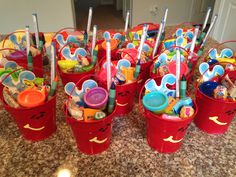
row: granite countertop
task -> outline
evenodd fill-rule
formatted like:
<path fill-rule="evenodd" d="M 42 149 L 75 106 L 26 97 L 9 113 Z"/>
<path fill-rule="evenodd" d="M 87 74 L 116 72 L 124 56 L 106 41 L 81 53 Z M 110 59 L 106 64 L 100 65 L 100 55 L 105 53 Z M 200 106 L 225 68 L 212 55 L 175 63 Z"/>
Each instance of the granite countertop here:
<path fill-rule="evenodd" d="M 97 155 L 86 155 L 81 153 L 77 150 L 76 143 L 70 128 L 66 123 L 64 114 L 61 108 L 66 98 L 63 92 L 62 85 L 60 85 L 57 100 L 57 131 L 50 137 L 46 140 L 34 143 L 24 140 L 20 134 L 14 121 L 6 111 L 1 109 L 0 130 L 0 176 L 14 177 L 15 176 L 24 177 L 39 176 L 46 177 L 57 176 L 59 171 L 63 169 L 68 169 L 72 176 L 148 176 L 163 177 L 167 176 L 180 177 L 178 176 L 205 177 L 215 177 L 236 176 L 236 120 L 233 121 L 226 134 L 222 135 L 209 135 L 200 131 L 192 122 L 185 137 L 181 148 L 176 153 L 170 154 L 162 154 L 155 151 L 148 146 L 146 139 L 145 120 L 136 103 L 132 112 L 124 117 L 115 117 L 113 123 L 113 129 L 111 145 L 107 151 Z M 213 40 L 209 39 L 205 52 L 217 43 Z"/>

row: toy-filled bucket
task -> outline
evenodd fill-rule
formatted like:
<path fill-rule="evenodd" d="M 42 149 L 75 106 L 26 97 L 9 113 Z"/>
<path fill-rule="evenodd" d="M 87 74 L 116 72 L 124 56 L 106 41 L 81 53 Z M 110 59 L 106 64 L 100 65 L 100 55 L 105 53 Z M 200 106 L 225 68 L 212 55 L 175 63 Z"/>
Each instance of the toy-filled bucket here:
<path fill-rule="evenodd" d="M 115 100 L 116 98 L 116 115 L 118 116 L 125 115 L 132 111 L 133 105 L 134 105 L 137 87 L 137 80 L 134 81 L 130 83 L 127 83 L 119 85 L 115 85 L 116 93 Z M 103 77 L 102 79 L 104 80 L 99 79 L 102 77 L 98 77 L 98 81 L 100 85 L 104 88 L 107 88 L 106 81 Z M 118 50 L 116 54 L 115 58 L 112 58 L 112 63 L 116 63 L 119 61 L 120 57 L 120 51 Z M 105 60 L 105 58 L 103 58 L 99 63 L 98 67 L 103 67 L 101 66 Z M 131 55 L 130 56 L 131 60 L 134 61 Z M 97 75 L 100 76 L 99 71 L 98 71 Z M 134 65 L 134 62 L 132 62 L 132 65 Z"/>
<path fill-rule="evenodd" d="M 114 109 L 112 113 L 106 117 L 99 120 L 90 121 L 78 120 L 70 116 L 68 112 L 68 106 L 66 102 L 65 107 L 66 122 L 69 124 L 72 130 L 74 137 L 75 138 L 78 150 L 82 152 L 82 153 L 89 154 L 91 155 L 100 153 L 108 149 L 110 145 L 112 134 L 112 122 L 114 115 L 115 117 L 116 110 L 116 106 Z M 90 78 L 93 76 L 91 75 L 87 75 L 75 84 L 75 87 L 78 86 L 82 84 L 81 82 L 85 80 L 85 78 Z M 71 99 L 69 96 L 68 101 Z"/>
<path fill-rule="evenodd" d="M 195 68 L 197 64 L 198 60 L 198 57 L 196 53 L 192 53 L 192 56 L 190 61 L 188 58 L 189 52 L 185 49 L 181 47 L 177 46 L 172 46 L 168 48 L 161 52 L 163 52 L 163 53 L 167 51 L 168 50 L 178 48 L 184 51 L 187 55 L 187 56 L 186 56 L 189 63 L 184 66 L 186 67 L 182 67 L 186 70 L 186 69 L 188 70 L 186 74 L 184 75 L 186 75 L 186 79 L 189 84 L 192 79 L 194 74 Z M 150 68 L 150 74 L 151 78 L 153 78 L 161 76 L 160 73 L 161 72 L 157 72 L 153 73 L 155 62 L 154 60 Z M 175 75 L 175 63 L 173 62 L 169 63 L 174 65 L 173 66 L 174 70 L 172 72 L 168 71 L 171 73 Z M 157 61 L 157 58 L 161 55 L 159 55 L 155 57 Z M 170 69 L 170 67 L 166 67 L 169 69 Z M 183 73 L 185 73 L 184 71 Z"/>
<path fill-rule="evenodd" d="M 177 151 L 180 147 L 181 145 L 187 130 L 193 119 L 198 111 L 197 106 L 194 101 L 194 106 L 195 112 L 192 116 L 186 119 L 178 120 L 173 120 L 169 119 L 169 120 L 164 119 L 159 115 L 155 114 L 148 110 L 144 108 L 144 116 L 146 120 L 146 131 L 147 141 L 150 147 L 159 152 L 164 153 L 173 153 Z M 145 86 L 143 86 L 139 95 L 139 104 L 141 107 L 141 98 L 144 87 Z M 161 81 L 161 77 L 157 77 L 159 78 L 155 78 L 155 79 L 157 83 Z"/>
<path fill-rule="evenodd" d="M 213 99 L 200 92 L 200 91 L 197 87 L 196 101 L 199 108 L 199 110 L 194 121 L 195 125 L 201 130 L 210 134 L 222 134 L 226 132 L 231 122 L 235 116 L 236 114 L 236 102 L 226 102 Z"/>
<path fill-rule="evenodd" d="M 25 139 L 28 140 L 35 142 L 36 141 L 40 141 L 45 139 L 52 135 L 56 130 L 56 96 L 53 97 L 53 98 L 41 105 L 33 108 L 28 109 L 24 108 L 13 108 L 9 106 L 4 102 L 4 107 L 11 115 L 14 119 L 18 127 L 20 132 Z"/>
<path fill-rule="evenodd" d="M 196 92 L 196 101 L 198 105 L 199 109 L 199 112 L 198 112 L 194 121 L 195 125 L 200 129 L 205 132 L 211 134 L 222 134 L 226 132 L 231 122 L 235 116 L 236 114 L 236 102 L 234 101 L 218 100 L 210 97 L 200 91 L 198 86 L 197 85 Z M 229 78 L 235 81 L 236 79 L 236 71 L 230 71 L 226 74 L 228 74 Z M 232 42 L 236 42 L 236 41 L 227 41 L 223 43 L 218 45 L 217 48 L 225 43 Z M 233 64 L 234 68 L 235 68 L 236 64 Z"/>
<path fill-rule="evenodd" d="M 6 35 L 6 36 L 3 40 L 2 45 L 2 49 L 5 50 L 12 50 L 14 51 L 5 57 L 5 58 L 11 61 L 15 61 L 19 66 L 27 66 L 27 57 L 26 50 L 19 50 L 12 48 L 7 47 L 6 49 L 5 43 L 6 45 L 6 40 L 10 40 L 8 39 L 13 35 L 21 33 L 25 33 L 25 31 L 16 31 Z M 40 53 L 34 56 L 33 55 L 33 60 L 32 60 L 34 68 L 35 67 L 39 69 L 33 69 L 33 72 L 41 77 L 43 74 L 43 55 L 41 51 Z"/>
<path fill-rule="evenodd" d="M 89 75 L 94 74 L 96 67 L 96 65 L 93 66 L 90 70 L 82 72 L 74 72 L 76 73 L 70 72 L 63 72 L 58 63 L 57 64 L 57 69 L 62 81 L 63 85 L 65 85 L 69 82 L 73 82 L 76 83 L 83 77 L 87 75 Z M 70 43 L 66 43 L 63 47 L 62 46 L 59 52 L 58 57 L 62 57 L 62 53 L 61 55 L 63 48 L 64 48 L 71 44 L 73 45 L 75 43 L 68 42 Z M 91 64 L 91 59 L 89 56 L 88 58 L 90 61 Z"/>
<path fill-rule="evenodd" d="M 20 132 L 24 138 L 25 139 L 34 142 L 43 140 L 47 138 L 53 134 L 56 130 L 56 95 L 53 96 L 53 97 L 38 106 L 30 108 L 16 108 L 9 106 L 4 100 L 3 102 L 3 106 L 11 115 L 15 121 L 18 127 Z"/>

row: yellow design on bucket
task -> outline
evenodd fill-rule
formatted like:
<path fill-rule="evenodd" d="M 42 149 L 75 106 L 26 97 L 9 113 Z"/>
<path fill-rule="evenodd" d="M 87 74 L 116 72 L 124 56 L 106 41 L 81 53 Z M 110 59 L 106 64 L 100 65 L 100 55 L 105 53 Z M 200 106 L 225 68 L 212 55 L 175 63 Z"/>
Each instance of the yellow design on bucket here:
<path fill-rule="evenodd" d="M 227 122 L 221 122 L 217 120 L 218 118 L 218 116 L 212 116 L 214 117 L 209 117 L 209 120 L 211 120 L 215 123 L 219 125 L 223 125 L 221 126 L 226 125 L 227 125 Z"/>
<path fill-rule="evenodd" d="M 173 140 L 173 136 L 169 136 L 168 138 L 162 140 L 173 143 L 178 143 L 182 141 L 184 139 L 182 138 L 179 140 Z"/>
<path fill-rule="evenodd" d="M 31 125 L 27 124 L 25 125 L 24 126 L 25 129 L 29 129 L 35 131 L 40 131 L 44 129 L 45 127 L 44 126 L 39 128 L 33 128 L 29 126 Z"/>
<path fill-rule="evenodd" d="M 98 140 L 98 138 L 96 137 L 93 138 L 88 141 L 93 142 L 99 144 L 101 144 L 107 141 L 107 138 L 106 138 L 102 140 Z"/>

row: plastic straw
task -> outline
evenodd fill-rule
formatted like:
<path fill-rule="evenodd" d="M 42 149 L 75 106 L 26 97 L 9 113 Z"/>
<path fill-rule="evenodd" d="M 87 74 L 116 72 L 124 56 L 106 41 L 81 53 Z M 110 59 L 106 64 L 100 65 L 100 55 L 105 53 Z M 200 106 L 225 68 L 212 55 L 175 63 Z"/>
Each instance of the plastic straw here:
<path fill-rule="evenodd" d="M 110 38 L 108 39 L 106 39 L 106 51 L 107 65 L 107 89 L 109 92 L 111 85 L 111 49 L 110 42 Z"/>
<path fill-rule="evenodd" d="M 200 48 L 204 47 L 207 40 L 209 36 L 209 35 L 213 28 L 215 24 L 218 17 L 218 14 L 216 14 L 213 19 L 208 30 L 206 35 L 205 36 L 201 45 Z"/>
<path fill-rule="evenodd" d="M 166 23 L 168 14 L 168 8 L 166 8 L 165 11 L 164 16 L 164 20 L 162 32 L 163 34 L 165 27 Z"/>
<path fill-rule="evenodd" d="M 34 26 L 35 36 L 36 43 L 36 47 L 39 48 L 39 30 L 38 23 L 37 14 L 35 13 L 32 14 Z"/>
<path fill-rule="evenodd" d="M 87 26 L 87 33 L 89 36 L 90 29 L 91 27 L 92 15 L 93 10 L 91 6 L 89 9 L 88 19 Z"/>
<path fill-rule="evenodd" d="M 149 27 L 145 25 L 144 27 L 143 25 L 143 30 L 141 38 L 140 45 L 138 51 L 138 60 L 142 59 L 141 58 L 141 55 L 144 44 L 145 41 L 148 28 Z"/>
<path fill-rule="evenodd" d="M 176 57 L 176 98 L 179 98 L 180 96 L 180 52 L 178 48 L 176 50 L 177 59 Z"/>
<path fill-rule="evenodd" d="M 156 54 L 160 41 L 163 29 L 164 25 L 164 20 L 162 20 L 159 28 L 158 35 L 157 35 L 155 44 L 152 55 L 153 57 L 153 59 Z"/>
<path fill-rule="evenodd" d="M 29 54 L 30 48 L 30 39 L 29 30 L 29 26 L 26 26 L 25 30 L 26 40 L 26 46 L 27 56 Z"/>
<path fill-rule="evenodd" d="M 55 66 L 56 68 L 56 64 L 55 61 L 56 63 L 56 59 L 55 56 L 56 58 L 55 51 L 56 51 L 55 48 L 55 44 L 53 41 L 51 44 L 51 74 L 50 72 L 51 76 L 51 80 L 50 81 L 52 87 L 52 85 L 56 75 L 56 69 Z"/>
<path fill-rule="evenodd" d="M 208 8 L 205 18 L 204 23 L 202 29 L 203 32 L 207 24 L 211 11 L 211 7 L 208 7 Z"/>
<path fill-rule="evenodd" d="M 126 34 L 128 30 L 128 26 L 129 22 L 130 11 L 128 10 L 126 14 L 125 27 L 124 31 L 125 33 Z"/>
<path fill-rule="evenodd" d="M 96 44 L 97 32 L 97 25 L 95 25 L 93 26 L 93 30 L 92 43 L 92 49 L 91 52 L 93 56 L 93 52 Z"/>
<path fill-rule="evenodd" d="M 199 30 L 199 26 L 197 26 L 194 31 L 194 35 L 191 43 L 189 54 L 188 59 L 190 60 L 192 57 L 196 42 L 196 41 L 198 34 Z"/>

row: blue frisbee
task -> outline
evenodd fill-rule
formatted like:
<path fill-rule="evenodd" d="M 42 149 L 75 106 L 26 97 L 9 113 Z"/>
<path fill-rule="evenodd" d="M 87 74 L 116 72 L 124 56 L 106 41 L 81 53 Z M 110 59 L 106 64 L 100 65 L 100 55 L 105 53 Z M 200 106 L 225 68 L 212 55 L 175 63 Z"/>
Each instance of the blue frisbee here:
<path fill-rule="evenodd" d="M 160 111 L 166 108 L 168 104 L 168 97 L 163 92 L 155 91 L 153 92 L 147 93 L 143 98 L 142 102 L 144 106 L 146 109 L 151 111 L 154 112 Z"/>

